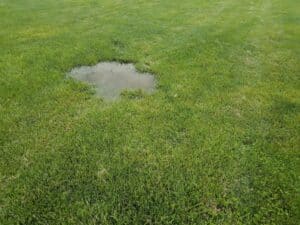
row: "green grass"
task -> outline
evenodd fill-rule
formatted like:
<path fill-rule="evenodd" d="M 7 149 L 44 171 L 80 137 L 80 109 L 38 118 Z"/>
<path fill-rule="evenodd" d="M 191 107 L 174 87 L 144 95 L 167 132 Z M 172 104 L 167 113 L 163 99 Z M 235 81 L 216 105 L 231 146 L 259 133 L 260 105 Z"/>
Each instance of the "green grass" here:
<path fill-rule="evenodd" d="M 0 0 L 0 219 L 0 224 L 172 224 L 229 224 L 257 224 L 296 225 L 300 223 L 299 213 L 300 209 L 300 143 L 300 89 L 299 2 L 295 0 L 187 0 L 125 0 Z M 120 101 L 113 103 L 105 102 L 94 96 L 91 88 L 65 77 L 66 72 L 79 65 L 90 65 L 109 60 L 134 63 L 139 70 L 155 73 L 157 81 L 157 92 L 151 96 L 138 96 L 125 94 Z"/>

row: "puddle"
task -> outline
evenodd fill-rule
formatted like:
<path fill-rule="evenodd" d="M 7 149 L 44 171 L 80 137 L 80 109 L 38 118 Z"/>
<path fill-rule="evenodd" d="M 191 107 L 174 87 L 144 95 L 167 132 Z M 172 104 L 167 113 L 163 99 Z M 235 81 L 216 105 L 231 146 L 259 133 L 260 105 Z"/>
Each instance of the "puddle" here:
<path fill-rule="evenodd" d="M 72 69 L 68 75 L 79 81 L 85 82 L 95 87 L 96 95 L 108 100 L 116 100 L 124 90 L 141 90 L 148 94 L 152 93 L 155 89 L 155 80 L 153 75 L 148 73 L 139 73 L 135 68 L 133 64 L 123 64 L 115 62 L 104 62 L 91 66 L 85 66 L 79 67 Z"/>

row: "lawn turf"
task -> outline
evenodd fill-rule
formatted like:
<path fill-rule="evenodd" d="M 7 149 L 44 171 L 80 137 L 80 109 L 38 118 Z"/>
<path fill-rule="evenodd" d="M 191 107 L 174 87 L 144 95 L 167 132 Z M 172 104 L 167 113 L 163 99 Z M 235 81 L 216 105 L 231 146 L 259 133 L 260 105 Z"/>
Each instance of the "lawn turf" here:
<path fill-rule="evenodd" d="M 300 172 L 300 89 L 299 2 L 295 0 L 161 0 L 0 0 L 0 208 L 0 224 L 175 224 L 242 224 L 260 224 L 296 225 L 300 223 L 299 210 Z M 157 81 L 157 91 L 152 95 L 125 94 L 120 101 L 112 103 L 104 101 L 94 96 L 92 88 L 67 78 L 65 74 L 78 65 L 93 65 L 101 61 L 133 62 L 139 70 L 154 73 Z"/>

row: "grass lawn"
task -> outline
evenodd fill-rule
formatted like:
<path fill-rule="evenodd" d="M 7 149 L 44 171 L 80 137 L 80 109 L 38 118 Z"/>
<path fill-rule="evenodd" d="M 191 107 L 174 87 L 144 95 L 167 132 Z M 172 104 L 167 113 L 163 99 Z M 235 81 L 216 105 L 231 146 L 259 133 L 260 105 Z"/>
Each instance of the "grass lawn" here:
<path fill-rule="evenodd" d="M 21 224 L 104 224 L 160 224 L 199 224 L 244 225 L 252 224 L 300 225 L 300 44 L 300 2 L 295 0 L 125 0 L 0 0 L 0 225 Z M 127 94 L 115 103 L 104 101 L 94 95 L 91 87 L 65 77 L 66 73 L 76 66 L 97 64 L 102 61 L 133 62 L 140 71 L 154 73 L 157 81 L 157 91 L 152 95 Z"/>

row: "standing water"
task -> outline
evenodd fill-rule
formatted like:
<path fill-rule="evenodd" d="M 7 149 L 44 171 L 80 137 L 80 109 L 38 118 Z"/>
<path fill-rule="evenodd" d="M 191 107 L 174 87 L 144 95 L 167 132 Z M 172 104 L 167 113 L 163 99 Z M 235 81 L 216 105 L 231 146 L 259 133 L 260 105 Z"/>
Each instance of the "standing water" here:
<path fill-rule="evenodd" d="M 154 76 L 148 73 L 141 73 L 137 72 L 133 64 L 123 64 L 115 62 L 103 62 L 93 66 L 85 66 L 79 67 L 72 69 L 68 75 L 80 81 L 82 81 L 94 86 L 96 91 L 96 94 L 101 97 L 108 100 L 113 100 L 117 99 L 120 95 L 122 91 L 127 90 L 142 90 L 147 93 L 152 93 L 155 88 L 155 81 Z"/>

